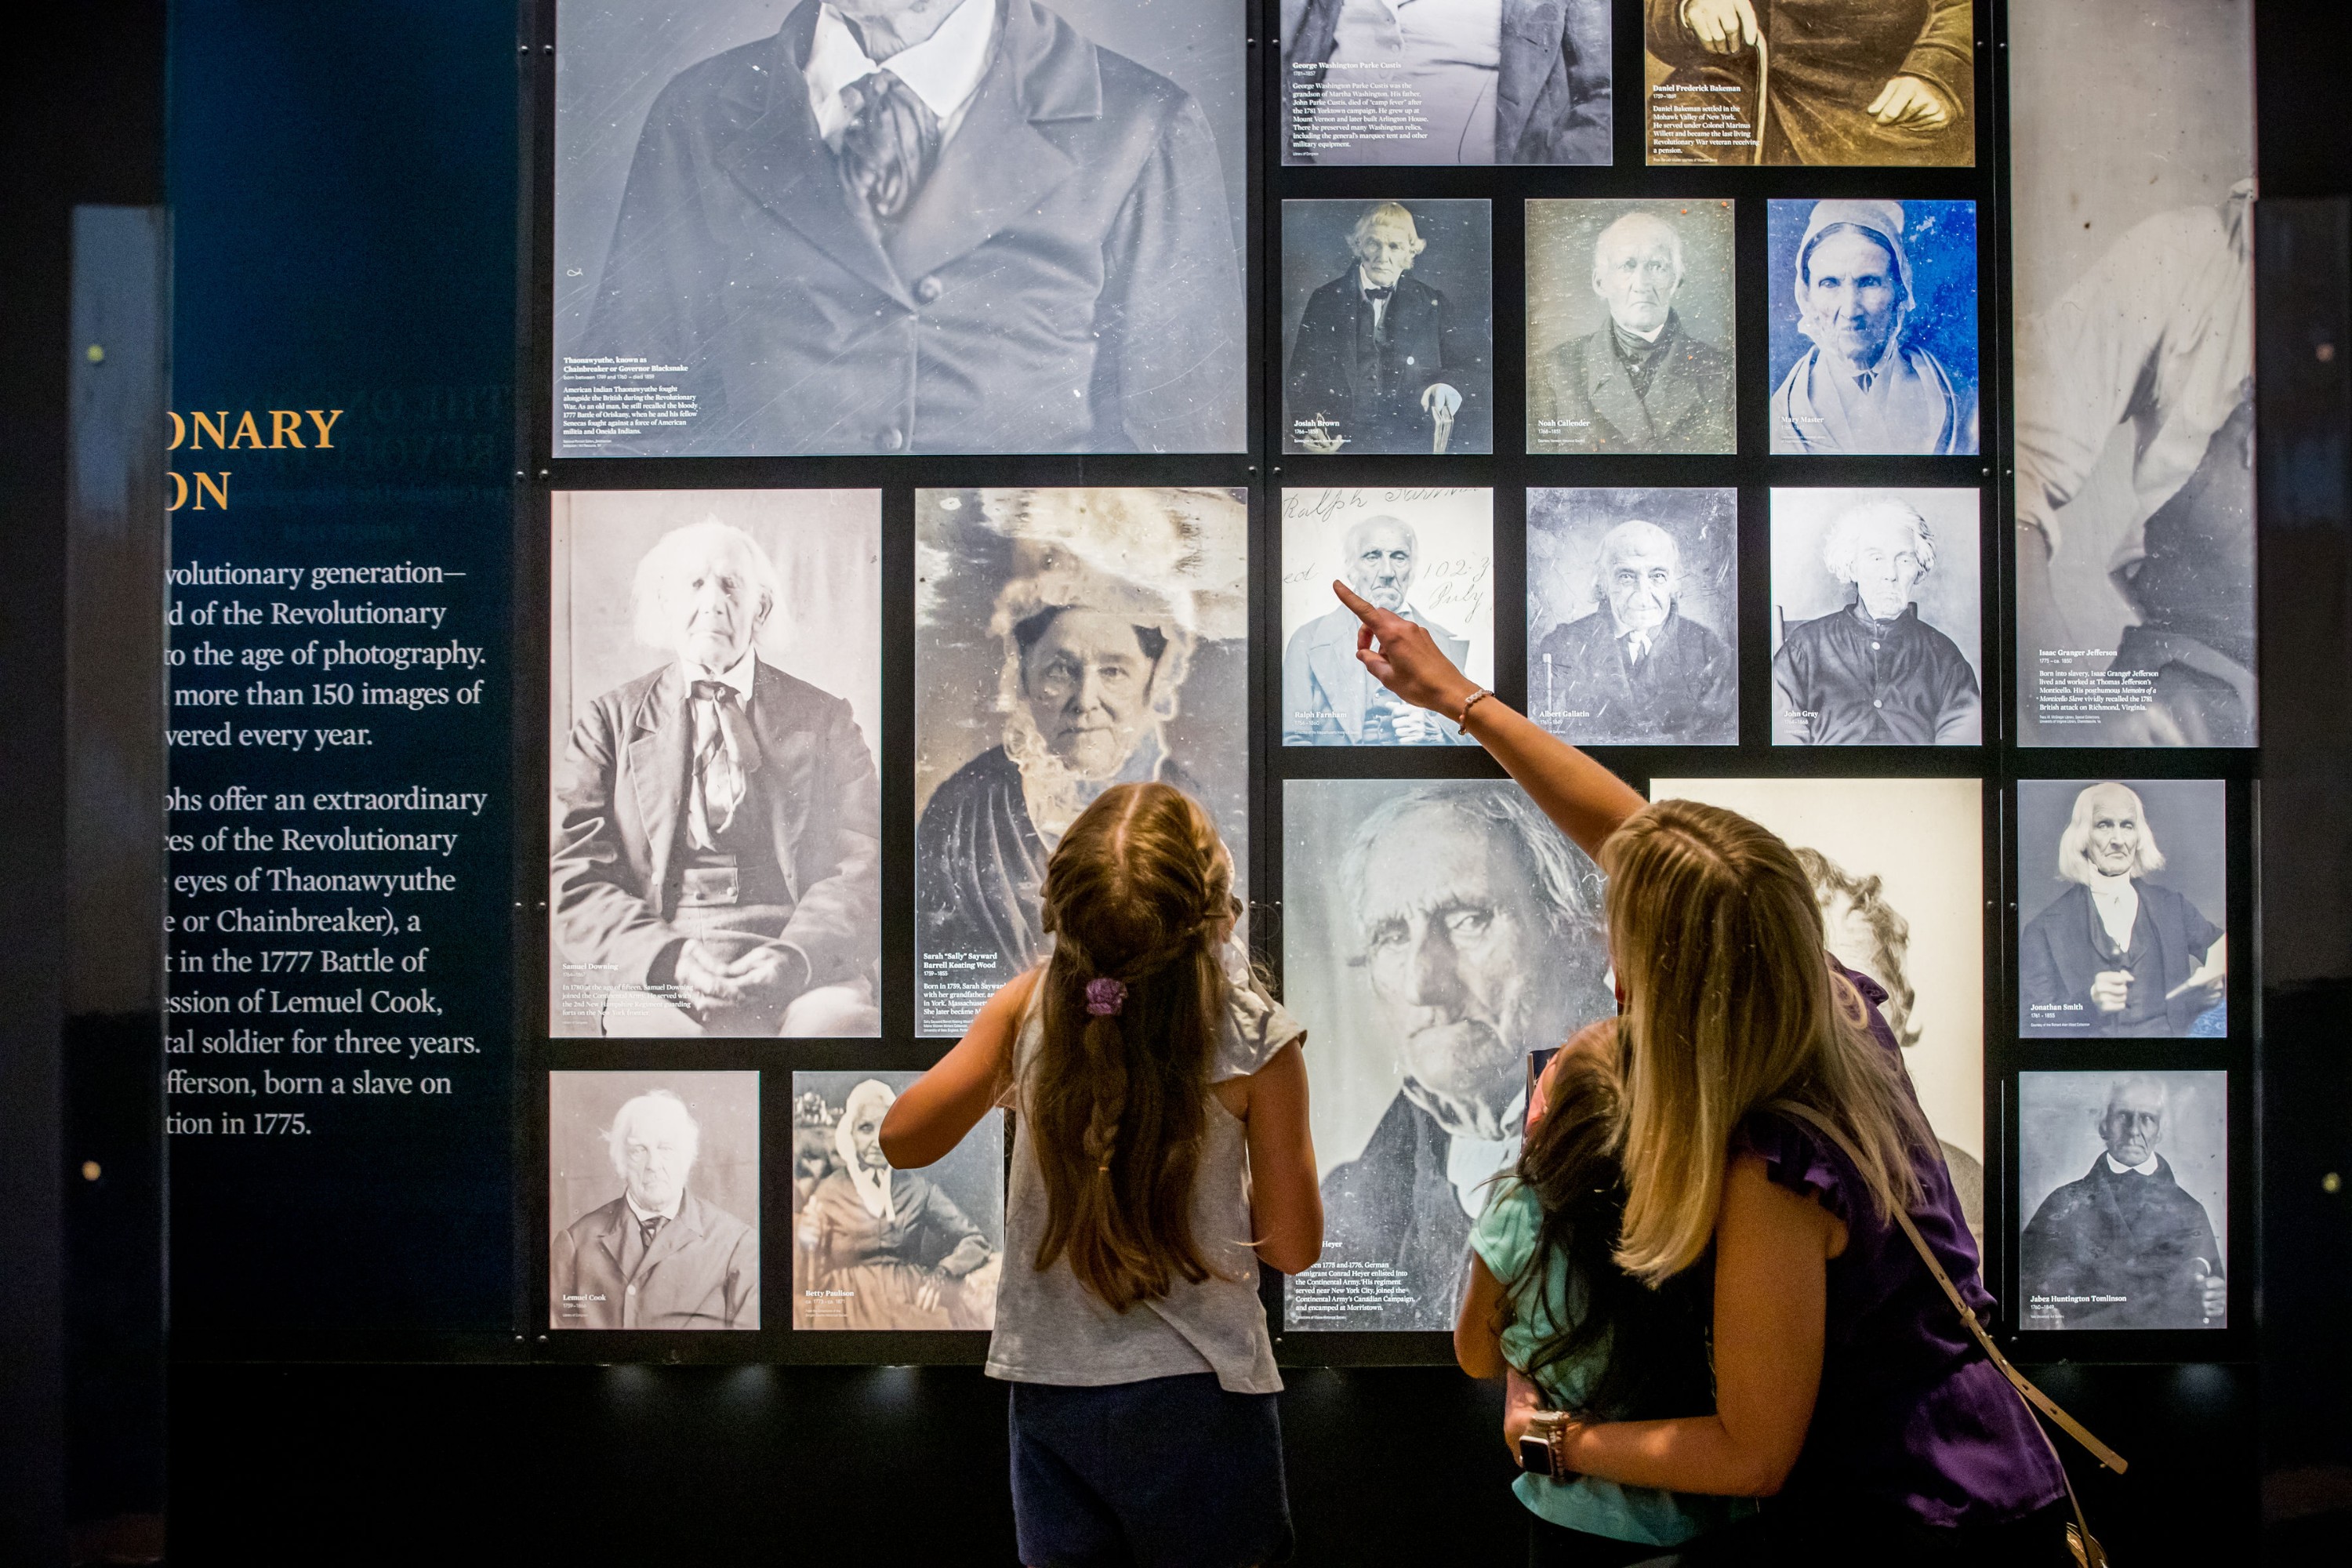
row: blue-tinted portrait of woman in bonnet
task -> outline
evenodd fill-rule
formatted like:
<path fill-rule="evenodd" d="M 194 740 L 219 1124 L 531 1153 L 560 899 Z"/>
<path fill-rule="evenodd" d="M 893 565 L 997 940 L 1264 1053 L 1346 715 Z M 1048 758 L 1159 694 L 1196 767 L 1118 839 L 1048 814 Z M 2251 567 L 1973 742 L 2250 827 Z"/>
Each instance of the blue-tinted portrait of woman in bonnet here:
<path fill-rule="evenodd" d="M 1967 455 L 1979 452 L 1977 238 L 1975 204 L 1968 201 L 1898 201 L 1867 198 L 1770 202 L 1769 240 L 1771 271 L 1770 362 L 1774 385 L 1769 410 L 1773 453 Z"/>

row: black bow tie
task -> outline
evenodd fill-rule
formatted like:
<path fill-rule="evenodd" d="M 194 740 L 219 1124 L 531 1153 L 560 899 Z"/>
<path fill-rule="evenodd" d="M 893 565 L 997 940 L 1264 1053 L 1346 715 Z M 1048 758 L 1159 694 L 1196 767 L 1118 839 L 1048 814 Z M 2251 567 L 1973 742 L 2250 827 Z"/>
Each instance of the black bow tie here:
<path fill-rule="evenodd" d="M 1393 293 L 1392 287 L 1368 287 L 1362 289 L 1363 297 L 1370 300 L 1383 300 L 1389 299 Z"/>

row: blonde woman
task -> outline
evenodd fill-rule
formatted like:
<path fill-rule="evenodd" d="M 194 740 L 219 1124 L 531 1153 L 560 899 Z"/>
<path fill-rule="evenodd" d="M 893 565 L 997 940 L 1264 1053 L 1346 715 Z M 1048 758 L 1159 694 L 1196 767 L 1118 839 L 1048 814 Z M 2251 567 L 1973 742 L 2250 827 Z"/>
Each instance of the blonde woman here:
<path fill-rule="evenodd" d="M 1713 1263 L 1714 1414 L 1666 1420 L 1598 1422 L 1543 1413 L 1536 1385 L 1512 1373 L 1505 1437 L 1541 1435 L 1557 1467 L 1633 1488 L 1771 1498 L 1738 1561 L 2064 1564 L 2064 1489 L 2057 1460 L 2020 1401 L 1976 1343 L 1892 1218 L 1902 1208 L 1979 1316 L 1993 1311 L 1947 1169 L 1909 1086 L 1874 984 L 1829 958 L 1811 886 L 1789 846 L 1737 814 L 1681 801 L 1648 805 L 1620 779 L 1463 678 L 1421 629 L 1334 587 L 1365 624 L 1359 658 L 1392 692 L 1460 722 L 1607 873 L 1606 915 L 1622 1016 L 1580 1037 L 1580 1048 L 1621 1052 L 1625 1090 L 1621 1153 L 1628 1194 L 1617 1262 L 1652 1284 Z M 1495 1283 L 1475 1270 L 1465 1318 Z"/>

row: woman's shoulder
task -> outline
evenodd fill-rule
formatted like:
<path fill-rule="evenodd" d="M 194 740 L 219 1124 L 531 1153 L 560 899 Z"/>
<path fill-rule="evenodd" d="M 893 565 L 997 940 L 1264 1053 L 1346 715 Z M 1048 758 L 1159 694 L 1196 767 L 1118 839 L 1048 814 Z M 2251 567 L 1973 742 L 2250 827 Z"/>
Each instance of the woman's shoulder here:
<path fill-rule="evenodd" d="M 1851 1222 L 1855 1211 L 1854 1196 L 1863 1190 L 1860 1172 L 1822 1131 L 1789 1111 L 1766 1108 L 1752 1111 L 1736 1127 L 1729 1149 L 1734 1159 L 1750 1155 L 1761 1163 L 1766 1177 L 1775 1184 L 1802 1196 L 1817 1197 L 1834 1216 Z"/>

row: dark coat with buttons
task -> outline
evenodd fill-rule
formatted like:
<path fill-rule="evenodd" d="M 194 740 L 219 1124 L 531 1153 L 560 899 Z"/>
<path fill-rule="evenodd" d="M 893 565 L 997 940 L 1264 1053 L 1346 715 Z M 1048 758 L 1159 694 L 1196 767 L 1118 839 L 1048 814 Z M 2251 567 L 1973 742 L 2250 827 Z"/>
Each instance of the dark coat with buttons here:
<path fill-rule="evenodd" d="M 1091 43 L 1037 0 L 1002 0 L 993 56 L 960 125 L 905 214 L 884 226 L 852 195 L 819 131 L 803 73 L 820 6 L 805 0 L 776 35 L 688 67 L 657 96 L 642 132 L 581 354 L 648 356 L 696 406 L 687 423 L 597 445 L 602 455 L 739 455 L 1241 450 L 1244 444 L 1244 303 L 1226 193 L 1214 139 L 1199 104 L 1169 79 Z"/>
<path fill-rule="evenodd" d="M 1381 322 L 1387 337 L 1384 374 L 1369 374 L 1374 320 L 1370 304 L 1362 297 L 1358 267 L 1350 266 L 1343 276 L 1315 289 L 1303 310 L 1287 366 L 1286 448 L 1303 450 L 1297 436 L 1302 424 L 1318 419 L 1345 437 L 1350 453 L 1430 453 L 1434 422 L 1419 400 L 1429 384 L 1443 382 L 1454 387 L 1465 399 L 1455 416 L 1451 451 L 1483 451 L 1490 389 L 1484 332 L 1453 308 L 1445 295 L 1405 273 L 1399 278 Z"/>

